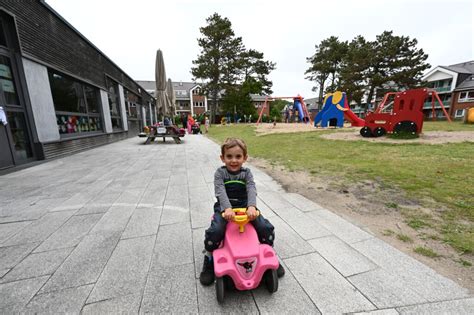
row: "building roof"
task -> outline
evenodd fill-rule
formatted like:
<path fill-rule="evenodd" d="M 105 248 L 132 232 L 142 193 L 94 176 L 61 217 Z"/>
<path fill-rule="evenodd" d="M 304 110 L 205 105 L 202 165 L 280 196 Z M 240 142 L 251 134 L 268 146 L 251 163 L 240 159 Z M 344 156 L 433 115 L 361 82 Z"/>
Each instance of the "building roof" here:
<path fill-rule="evenodd" d="M 456 87 L 455 91 L 463 90 L 467 90 L 474 89 L 474 75 L 472 75 L 466 79 L 457 87 Z"/>
<path fill-rule="evenodd" d="M 474 74 L 474 60 L 461 63 L 460 63 L 447 66 L 440 66 L 440 67 L 459 73 L 463 73 Z"/>

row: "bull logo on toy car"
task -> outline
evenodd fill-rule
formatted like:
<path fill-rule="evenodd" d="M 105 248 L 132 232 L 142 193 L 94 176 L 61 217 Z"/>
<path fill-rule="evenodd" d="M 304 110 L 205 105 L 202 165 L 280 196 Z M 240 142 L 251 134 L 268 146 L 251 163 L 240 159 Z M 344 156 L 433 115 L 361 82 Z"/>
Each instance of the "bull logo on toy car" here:
<path fill-rule="evenodd" d="M 251 257 L 253 258 L 248 258 L 236 260 L 237 269 L 238 269 L 243 278 L 249 279 L 253 274 L 255 270 L 255 268 L 257 264 L 257 257 Z"/>

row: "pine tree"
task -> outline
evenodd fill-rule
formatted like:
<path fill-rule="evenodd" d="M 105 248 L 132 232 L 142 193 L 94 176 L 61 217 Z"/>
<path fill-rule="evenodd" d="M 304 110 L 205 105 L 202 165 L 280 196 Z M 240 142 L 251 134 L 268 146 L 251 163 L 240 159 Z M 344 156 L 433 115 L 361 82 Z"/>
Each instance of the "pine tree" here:
<path fill-rule="evenodd" d="M 198 39 L 198 43 L 201 49 L 200 55 L 193 62 L 194 67 L 190 70 L 195 79 L 192 80 L 201 79 L 205 81 L 204 90 L 206 94 L 211 95 L 211 102 L 210 121 L 214 122 L 217 104 L 217 99 L 220 92 L 227 87 L 232 86 L 238 80 L 240 72 L 239 65 L 239 56 L 244 50 L 241 37 L 236 37 L 231 27 L 231 22 L 226 18 L 222 18 L 219 14 L 215 13 L 206 19 L 207 26 L 199 28 L 204 37 Z"/>

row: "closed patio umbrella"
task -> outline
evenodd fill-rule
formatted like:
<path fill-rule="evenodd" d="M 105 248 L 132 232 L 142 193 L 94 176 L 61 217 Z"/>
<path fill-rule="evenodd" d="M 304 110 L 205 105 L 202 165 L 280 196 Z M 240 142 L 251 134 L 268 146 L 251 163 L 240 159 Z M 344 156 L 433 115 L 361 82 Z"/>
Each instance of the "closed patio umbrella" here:
<path fill-rule="evenodd" d="M 168 79 L 167 84 L 167 95 L 170 103 L 169 108 L 169 112 L 172 118 L 174 115 L 176 115 L 176 98 L 173 86 L 172 81 L 171 79 Z"/>
<path fill-rule="evenodd" d="M 155 75 L 155 79 L 156 85 L 155 95 L 157 100 L 157 107 L 159 119 L 163 120 L 168 113 L 168 106 L 169 102 L 167 94 L 167 83 L 166 74 L 163 56 L 162 52 L 159 48 L 156 55 Z"/>

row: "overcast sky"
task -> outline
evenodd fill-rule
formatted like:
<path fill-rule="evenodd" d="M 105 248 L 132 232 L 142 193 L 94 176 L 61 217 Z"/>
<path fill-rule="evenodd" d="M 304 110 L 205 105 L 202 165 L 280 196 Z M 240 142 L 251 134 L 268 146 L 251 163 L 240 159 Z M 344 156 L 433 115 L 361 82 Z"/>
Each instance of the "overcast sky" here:
<path fill-rule="evenodd" d="M 190 70 L 200 51 L 196 39 L 201 36 L 199 28 L 206 26 L 206 18 L 216 12 L 230 20 L 235 34 L 241 37 L 245 46 L 263 52 L 265 59 L 276 63 L 276 69 L 270 75 L 273 85 L 274 96 L 295 96 L 299 94 L 306 98 L 317 96 L 311 90 L 314 84 L 303 77 L 309 65 L 305 59 L 314 54 L 316 44 L 331 36 L 337 36 L 341 40 L 350 40 L 360 34 L 368 40 L 375 40 L 375 36 L 386 30 L 393 30 L 395 35 L 403 35 L 418 39 L 418 46 L 430 55 L 428 61 L 432 66 L 453 64 L 474 59 L 474 21 L 474 8 L 472 0 L 336 0 L 329 1 L 315 0 L 267 0 L 133 0 L 84 0 L 78 1 L 56 0 L 45 0 L 48 4 L 130 76 L 136 80 L 154 80 L 154 71 L 156 50 L 160 48 L 163 52 L 167 76 L 174 81 L 192 81 Z"/>

